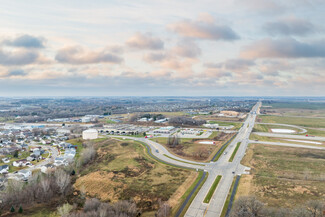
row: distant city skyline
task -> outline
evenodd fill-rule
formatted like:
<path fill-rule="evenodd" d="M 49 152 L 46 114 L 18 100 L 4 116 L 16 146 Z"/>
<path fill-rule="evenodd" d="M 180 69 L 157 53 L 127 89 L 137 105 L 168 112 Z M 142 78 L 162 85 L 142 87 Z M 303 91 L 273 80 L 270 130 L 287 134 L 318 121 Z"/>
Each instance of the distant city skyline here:
<path fill-rule="evenodd" d="M 30 1 L 1 1 L 0 16 L 0 97 L 15 96 L 205 96 L 325 96 L 325 29 L 324 20 L 325 2 L 321 0 L 235 0 L 225 1 L 217 0 L 171 1 L 167 0 L 111 1 L 98 0 L 92 1 L 49 1 L 34 0 Z"/>

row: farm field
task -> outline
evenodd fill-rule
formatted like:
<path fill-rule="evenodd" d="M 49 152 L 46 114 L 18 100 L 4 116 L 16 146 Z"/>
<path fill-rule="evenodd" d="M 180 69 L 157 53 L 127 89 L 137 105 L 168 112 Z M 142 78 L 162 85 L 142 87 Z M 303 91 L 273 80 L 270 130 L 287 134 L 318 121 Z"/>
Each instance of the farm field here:
<path fill-rule="evenodd" d="M 151 140 L 156 142 L 162 145 L 167 148 L 170 152 L 178 156 L 188 160 L 192 160 L 204 162 L 210 161 L 215 154 L 223 144 L 229 140 L 234 134 L 233 133 L 229 134 L 222 133 L 218 132 L 214 132 L 210 138 L 206 139 L 201 139 L 181 138 L 180 141 L 180 145 L 173 147 L 168 146 L 168 138 L 164 137 L 162 137 L 152 138 Z M 215 141 L 215 145 L 211 144 L 202 144 L 198 143 L 201 141 Z"/>
<path fill-rule="evenodd" d="M 277 208 L 282 207 L 291 207 L 302 205 L 310 200 L 325 200 L 325 175 L 324 171 L 325 167 L 325 151 L 319 150 L 300 149 L 287 147 L 272 146 L 257 144 L 250 144 L 246 154 L 242 161 L 243 165 L 251 167 L 251 175 L 242 175 L 236 197 L 247 195 L 254 195 L 261 201 L 268 204 L 268 206 Z"/>
<path fill-rule="evenodd" d="M 283 116 L 265 115 L 259 115 L 257 118 L 257 122 L 268 123 L 272 123 L 287 124 L 301 126 L 305 127 L 318 128 L 325 128 L 325 120 L 321 118 L 315 118 L 295 117 L 287 117 Z"/>
<path fill-rule="evenodd" d="M 275 114 L 283 116 L 291 116 L 312 117 L 325 117 L 325 103 L 319 103 L 299 102 L 277 102 L 273 103 L 263 103 L 263 106 L 261 110 L 262 110 L 267 114 Z"/>
<path fill-rule="evenodd" d="M 158 209 L 158 200 L 167 201 L 172 206 L 174 213 L 179 205 L 183 200 L 184 195 L 188 187 L 196 180 L 198 173 L 194 171 L 177 168 L 157 162 L 149 157 L 142 144 L 130 140 L 122 141 L 114 139 L 107 139 L 94 143 L 98 154 L 96 160 L 81 171 L 81 174 L 76 181 L 74 186 L 77 190 L 85 192 L 88 196 L 100 198 L 103 201 L 115 202 L 119 200 L 125 200 L 132 199 L 136 202 L 138 207 L 142 210 L 144 216 L 151 216 L 154 211 Z"/>

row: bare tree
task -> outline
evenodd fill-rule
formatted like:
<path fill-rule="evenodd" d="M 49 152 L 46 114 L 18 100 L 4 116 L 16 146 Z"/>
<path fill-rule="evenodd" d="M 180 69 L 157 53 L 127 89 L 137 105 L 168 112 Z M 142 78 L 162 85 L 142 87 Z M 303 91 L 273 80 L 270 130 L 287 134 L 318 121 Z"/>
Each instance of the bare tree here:
<path fill-rule="evenodd" d="M 252 217 L 252 216 L 256 217 L 263 216 L 262 214 L 263 212 L 264 204 L 256 199 L 255 197 L 251 197 L 243 196 L 245 197 L 240 197 L 235 203 L 231 213 L 231 217 Z"/>
<path fill-rule="evenodd" d="M 60 207 L 57 208 L 57 210 L 60 216 L 64 216 L 68 215 L 73 208 L 73 206 L 68 203 L 67 203 L 65 204 L 64 204 Z"/>
<path fill-rule="evenodd" d="M 179 145 L 181 143 L 180 138 L 176 135 L 169 135 L 167 142 L 167 146 L 168 145 L 172 147 L 175 147 Z"/>
<path fill-rule="evenodd" d="M 55 181 L 57 185 L 59 188 L 60 193 L 63 195 L 65 195 L 66 192 L 65 192 L 67 188 L 70 184 L 70 177 L 65 171 L 61 169 L 57 169 L 54 174 L 55 178 Z"/>
<path fill-rule="evenodd" d="M 171 212 L 171 208 L 169 204 L 167 202 L 163 202 L 159 201 L 159 208 L 156 214 L 156 217 L 167 217 L 169 216 Z"/>

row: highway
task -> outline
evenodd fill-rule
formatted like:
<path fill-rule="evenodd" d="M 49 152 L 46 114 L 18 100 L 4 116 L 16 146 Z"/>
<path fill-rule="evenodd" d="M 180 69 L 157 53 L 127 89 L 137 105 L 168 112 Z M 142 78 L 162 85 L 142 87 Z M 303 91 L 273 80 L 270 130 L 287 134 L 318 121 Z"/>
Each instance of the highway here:
<path fill-rule="evenodd" d="M 256 116 L 258 113 L 262 102 L 258 102 L 252 109 L 238 133 L 226 149 L 217 162 L 203 163 L 187 160 L 174 155 L 161 145 L 148 139 L 124 136 L 125 139 L 130 139 L 142 142 L 149 146 L 153 155 L 157 158 L 165 162 L 178 166 L 194 169 L 199 169 L 204 170 L 209 173 L 209 175 L 206 181 L 190 205 L 185 215 L 187 217 L 215 217 L 220 216 L 231 186 L 233 180 L 235 176 L 247 173 L 248 168 L 239 163 L 245 154 L 249 142 L 249 138 L 255 123 Z M 223 175 L 209 203 L 204 203 L 203 201 L 211 186 L 218 175 Z M 228 162 L 238 142 L 242 142 L 233 161 L 232 162 Z M 119 136 L 111 136 L 115 138 Z"/>
<path fill-rule="evenodd" d="M 271 123 L 258 123 L 256 124 L 263 125 L 270 125 L 279 126 L 283 126 L 293 128 L 299 129 L 301 131 L 296 133 L 303 134 L 307 132 L 307 130 L 302 127 L 294 125 L 287 124 Z"/>
<path fill-rule="evenodd" d="M 303 148 L 314 149 L 321 150 L 325 150 L 325 149 L 324 145 L 323 147 L 310 145 L 306 145 L 290 143 L 275 142 L 259 141 L 254 141 L 250 140 L 249 143 L 263 144 L 267 145 L 284 146 L 288 147 Z"/>
<path fill-rule="evenodd" d="M 208 178 L 195 198 L 184 216 L 189 217 L 213 217 L 220 216 L 225 202 L 232 184 L 233 179 L 236 175 L 240 175 L 245 173 L 248 168 L 240 164 L 241 160 L 245 154 L 247 146 L 249 141 L 249 137 L 252 130 L 255 122 L 256 116 L 261 105 L 259 101 L 252 109 L 243 125 L 236 136 L 227 148 L 224 153 L 227 153 L 221 156 L 218 161 L 208 164 L 205 169 L 209 174 Z M 211 200 L 209 204 L 203 203 L 203 201 L 211 186 L 215 179 L 218 175 L 222 175 L 222 178 L 219 183 L 216 190 L 213 195 Z M 241 144 L 233 161 L 234 162 L 228 162 L 238 142 L 241 142 Z"/>
<path fill-rule="evenodd" d="M 275 133 L 258 132 L 254 132 L 254 134 L 261 136 L 270 137 L 284 138 L 291 139 L 310 140 L 321 141 L 325 141 L 325 137 L 315 136 L 296 135 L 285 134 Z"/>

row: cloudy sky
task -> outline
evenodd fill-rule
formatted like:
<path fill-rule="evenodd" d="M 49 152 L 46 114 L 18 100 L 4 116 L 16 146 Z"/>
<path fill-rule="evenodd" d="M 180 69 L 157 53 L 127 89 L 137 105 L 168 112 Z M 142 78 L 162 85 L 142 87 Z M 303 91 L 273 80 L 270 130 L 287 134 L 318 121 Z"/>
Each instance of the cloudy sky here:
<path fill-rule="evenodd" d="M 0 0 L 0 96 L 98 96 L 131 95 L 194 96 L 202 95 L 209 96 L 227 95 L 236 96 L 269 96 L 273 95 L 324 96 L 325 90 L 325 0 L 177 0 L 94 0 L 90 1 L 78 0 L 62 0 L 51 1 L 37 0 L 25 1 L 21 0 L 11 1 Z"/>

